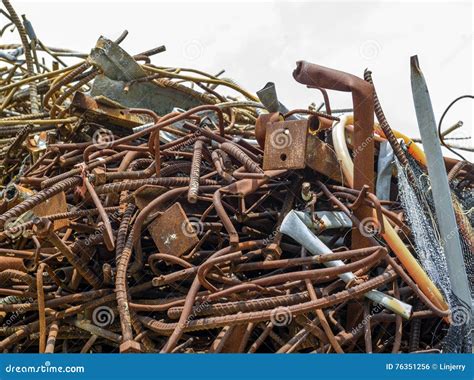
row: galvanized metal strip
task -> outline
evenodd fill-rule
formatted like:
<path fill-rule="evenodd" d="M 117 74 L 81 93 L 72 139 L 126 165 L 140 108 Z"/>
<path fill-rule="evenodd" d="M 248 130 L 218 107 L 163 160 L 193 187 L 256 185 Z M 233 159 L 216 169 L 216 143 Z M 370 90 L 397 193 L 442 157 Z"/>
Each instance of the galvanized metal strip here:
<path fill-rule="evenodd" d="M 451 199 L 451 194 L 436 126 L 434 114 L 426 82 L 420 68 L 417 56 L 412 56 L 411 61 L 411 85 L 416 114 L 422 141 L 427 160 L 427 165 L 441 238 L 441 243 L 446 257 L 453 294 L 464 303 L 466 307 L 472 309 L 471 295 L 462 253 L 461 245 Z"/>

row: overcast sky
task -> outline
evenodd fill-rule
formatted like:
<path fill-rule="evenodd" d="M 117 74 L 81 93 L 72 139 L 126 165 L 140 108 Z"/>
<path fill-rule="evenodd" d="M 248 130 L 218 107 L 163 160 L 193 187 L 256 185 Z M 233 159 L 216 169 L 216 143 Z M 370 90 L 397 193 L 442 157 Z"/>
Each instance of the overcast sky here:
<path fill-rule="evenodd" d="M 409 66 L 409 56 L 417 54 L 428 84 L 437 120 L 448 104 L 459 95 L 473 94 L 473 1 L 457 2 L 327 2 L 322 1 L 304 2 L 200 2 L 74 1 L 48 2 L 11 0 L 19 14 L 25 13 L 32 23 L 39 38 L 48 45 L 89 52 L 101 34 L 114 40 L 125 28 L 130 33 L 121 46 L 133 55 L 160 45 L 166 45 L 167 51 L 154 57 L 152 62 L 159 65 L 197 68 L 214 74 L 225 68 L 225 75 L 254 93 L 269 81 L 275 81 L 280 100 L 290 108 L 305 108 L 312 102 L 321 103 L 322 99 L 318 91 L 308 89 L 293 80 L 292 73 L 296 61 L 302 59 L 362 76 L 365 67 L 372 69 L 374 82 L 389 122 L 393 128 L 414 136 L 419 136 L 411 93 Z M 473 108 L 472 101 L 466 100 L 451 110 L 446 119 L 446 127 L 462 119 L 464 127 L 456 136 L 472 136 Z M 352 106 L 350 94 L 331 92 L 330 96 L 333 109 Z M 18 41 L 17 35 L 6 32 L 1 42 Z"/>

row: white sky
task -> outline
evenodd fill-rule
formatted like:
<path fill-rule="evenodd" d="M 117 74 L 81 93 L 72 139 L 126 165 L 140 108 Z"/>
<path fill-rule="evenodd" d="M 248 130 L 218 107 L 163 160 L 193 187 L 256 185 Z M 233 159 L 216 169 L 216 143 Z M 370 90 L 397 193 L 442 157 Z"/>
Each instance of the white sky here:
<path fill-rule="evenodd" d="M 125 28 L 130 33 L 121 46 L 133 55 L 163 44 L 168 48 L 166 52 L 153 57 L 152 62 L 159 65 L 197 68 L 214 74 L 225 68 L 225 76 L 233 79 L 251 92 L 255 92 L 269 81 L 275 82 L 280 100 L 290 108 L 306 108 L 311 102 L 322 103 L 322 98 L 318 90 L 311 90 L 293 80 L 292 73 L 296 61 L 302 59 L 362 76 L 366 66 L 372 70 L 375 85 L 391 127 L 413 136 L 419 136 L 411 93 L 409 63 L 409 56 L 417 54 L 429 87 L 436 118 L 455 97 L 465 94 L 473 94 L 473 1 L 457 2 L 333 2 L 316 1 L 310 2 L 168 2 L 66 1 L 56 2 L 11 0 L 19 14 L 25 13 L 32 23 L 39 38 L 48 45 L 89 52 L 101 34 L 114 40 Z M 462 119 L 464 128 L 452 136 L 471 136 L 473 131 L 473 104 L 469 99 L 452 108 L 445 121 L 445 128 Z M 351 94 L 330 92 L 332 109 L 351 107 Z M 17 35 L 7 32 L 2 39 L 2 43 L 18 41 Z M 465 144 L 474 145 L 469 139 Z"/>

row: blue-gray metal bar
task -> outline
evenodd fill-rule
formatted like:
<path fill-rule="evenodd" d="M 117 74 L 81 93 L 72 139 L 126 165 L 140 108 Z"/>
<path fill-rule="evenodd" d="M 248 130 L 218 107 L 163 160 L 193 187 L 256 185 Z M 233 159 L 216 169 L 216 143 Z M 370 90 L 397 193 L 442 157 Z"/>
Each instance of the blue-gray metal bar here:
<path fill-rule="evenodd" d="M 463 258 L 461 244 L 451 198 L 451 194 L 443 158 L 433 110 L 427 85 L 419 65 L 417 56 L 412 56 L 411 61 L 411 82 L 414 104 L 422 142 L 427 161 L 428 170 L 437 218 L 441 236 L 441 243 L 445 254 L 453 293 L 472 314 L 472 302 L 469 285 Z"/>

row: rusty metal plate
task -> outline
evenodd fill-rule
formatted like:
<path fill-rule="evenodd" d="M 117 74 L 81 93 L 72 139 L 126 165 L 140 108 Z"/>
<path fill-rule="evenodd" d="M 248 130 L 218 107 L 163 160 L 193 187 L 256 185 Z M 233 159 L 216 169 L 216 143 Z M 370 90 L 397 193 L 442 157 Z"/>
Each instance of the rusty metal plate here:
<path fill-rule="evenodd" d="M 294 120 L 274 123 L 268 123 L 266 130 L 264 155 L 263 166 L 263 170 L 290 169 L 303 169 L 305 165 L 306 146 L 308 123 L 306 120 Z"/>
<path fill-rule="evenodd" d="M 246 330 L 247 329 L 247 325 L 245 324 L 241 324 L 243 325 L 239 325 L 235 326 L 230 336 L 225 343 L 221 351 L 223 353 L 238 353 L 239 351 L 240 346 Z"/>
<path fill-rule="evenodd" d="M 59 213 L 63 213 L 67 212 L 67 206 L 66 197 L 64 192 L 61 192 L 43 202 L 36 206 L 32 210 L 36 216 L 41 217 Z M 69 219 L 58 219 L 53 222 L 53 230 L 55 231 L 65 227 L 69 226 Z"/>
<path fill-rule="evenodd" d="M 334 180 L 342 183 L 342 170 L 339 162 L 336 156 L 334 149 L 314 135 L 310 134 L 308 136 L 306 147 L 306 164 L 312 169 Z"/>
<path fill-rule="evenodd" d="M 77 91 L 73 98 L 70 108 L 71 114 L 81 116 L 88 120 L 101 124 L 119 126 L 127 128 L 131 128 L 143 124 L 143 120 L 136 114 L 131 113 L 127 108 L 121 107 L 113 102 L 98 97 L 94 98 Z"/>
<path fill-rule="evenodd" d="M 195 221 L 191 222 L 187 217 L 181 205 L 177 202 L 159 216 L 149 225 L 148 229 L 160 253 L 170 254 L 178 257 L 184 254 L 199 242 L 199 240 L 194 227 Z"/>

